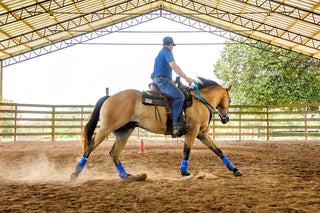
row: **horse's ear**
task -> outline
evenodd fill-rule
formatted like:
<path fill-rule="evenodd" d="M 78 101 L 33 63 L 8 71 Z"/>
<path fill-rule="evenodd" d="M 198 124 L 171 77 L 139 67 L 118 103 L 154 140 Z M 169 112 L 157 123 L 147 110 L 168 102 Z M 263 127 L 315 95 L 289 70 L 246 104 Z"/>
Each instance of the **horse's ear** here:
<path fill-rule="evenodd" d="M 232 85 L 230 85 L 227 89 L 228 93 L 231 89 Z"/>

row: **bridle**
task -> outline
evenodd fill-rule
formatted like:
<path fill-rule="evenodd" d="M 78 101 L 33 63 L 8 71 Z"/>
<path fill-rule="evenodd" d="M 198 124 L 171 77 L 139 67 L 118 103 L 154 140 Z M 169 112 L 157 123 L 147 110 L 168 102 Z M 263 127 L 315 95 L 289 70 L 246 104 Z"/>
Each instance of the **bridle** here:
<path fill-rule="evenodd" d="M 222 122 L 223 123 L 227 123 L 229 120 L 229 118 L 227 114 L 224 116 L 221 115 L 216 108 L 211 105 L 205 98 L 201 96 L 198 85 L 198 84 L 194 79 L 194 83 L 195 87 L 194 88 L 190 88 L 198 95 L 198 97 L 194 96 L 195 97 L 198 99 L 209 109 L 210 113 L 210 121 L 213 113 L 211 109 L 213 109 L 219 116 Z M 226 90 L 228 97 L 229 103 L 230 105 L 231 101 L 229 93 L 227 89 Z"/>

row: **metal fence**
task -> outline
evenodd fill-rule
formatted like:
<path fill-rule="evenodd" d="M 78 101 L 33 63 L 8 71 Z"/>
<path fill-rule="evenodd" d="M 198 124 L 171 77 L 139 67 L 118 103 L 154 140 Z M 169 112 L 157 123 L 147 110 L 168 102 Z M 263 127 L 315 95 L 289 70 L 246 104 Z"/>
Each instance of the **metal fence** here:
<path fill-rule="evenodd" d="M 230 123 L 223 125 L 216 114 L 213 118 L 209 134 L 215 140 L 278 140 L 282 139 L 286 140 L 299 139 L 320 139 L 320 104 L 301 104 L 297 105 L 267 106 L 259 106 L 237 105 L 230 106 Z M 40 105 L 28 104 L 0 103 L 0 137 L 1 141 L 15 141 L 38 140 L 79 140 L 81 129 L 86 123 L 93 109 L 93 105 Z M 140 128 L 136 128 L 131 137 L 140 139 L 166 139 L 172 137 L 150 133 Z M 111 133 L 110 139 L 114 138 Z"/>

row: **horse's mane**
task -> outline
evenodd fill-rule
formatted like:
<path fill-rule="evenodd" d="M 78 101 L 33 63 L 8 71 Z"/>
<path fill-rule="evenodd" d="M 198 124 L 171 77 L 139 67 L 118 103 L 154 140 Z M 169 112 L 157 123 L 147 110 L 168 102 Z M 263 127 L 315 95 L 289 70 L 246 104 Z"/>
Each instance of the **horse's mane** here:
<path fill-rule="evenodd" d="M 220 86 L 217 82 L 212 80 L 203 78 L 201 77 L 196 77 L 200 80 L 197 80 L 198 85 L 199 89 L 201 89 L 211 86 L 215 85 L 216 86 Z"/>

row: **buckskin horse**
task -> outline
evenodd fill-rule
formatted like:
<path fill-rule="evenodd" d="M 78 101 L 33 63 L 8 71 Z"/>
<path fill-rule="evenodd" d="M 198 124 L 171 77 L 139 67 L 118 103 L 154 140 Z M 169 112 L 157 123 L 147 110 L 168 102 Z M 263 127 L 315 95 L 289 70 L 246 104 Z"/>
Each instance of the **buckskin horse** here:
<path fill-rule="evenodd" d="M 112 149 L 109 153 L 115 165 L 120 177 L 125 180 L 145 180 L 147 176 L 146 174 L 133 175 L 126 172 L 119 159 L 120 155 L 126 144 L 128 139 L 135 127 L 140 127 L 151 132 L 161 134 L 166 134 L 166 120 L 157 118 L 157 112 L 160 116 L 165 117 L 166 112 L 165 107 L 158 107 L 156 114 L 155 111 L 155 106 L 150 106 L 142 104 L 142 92 L 132 89 L 123 91 L 111 96 L 106 96 L 102 98 L 97 102 L 90 118 L 88 122 L 82 131 L 82 140 L 83 156 L 77 165 L 75 171 L 70 175 L 73 180 L 77 178 L 87 162 L 89 156 L 102 141 L 111 133 L 116 137 Z M 188 178 L 193 177 L 188 170 L 189 157 L 192 146 L 196 138 L 198 139 L 211 150 L 221 159 L 228 169 L 232 171 L 235 177 L 243 175 L 225 156 L 208 135 L 210 122 L 212 114 L 216 112 L 220 117 L 223 124 L 229 122 L 228 111 L 229 105 L 231 101 L 229 93 L 231 86 L 226 89 L 213 81 L 205 79 L 199 77 L 200 81 L 195 81 L 195 86 L 191 92 L 193 103 L 191 107 L 187 108 L 185 114 L 187 130 L 185 137 L 183 152 L 183 157 L 180 169 L 181 175 Z M 92 137 L 100 117 L 100 128 L 94 137 Z"/>

